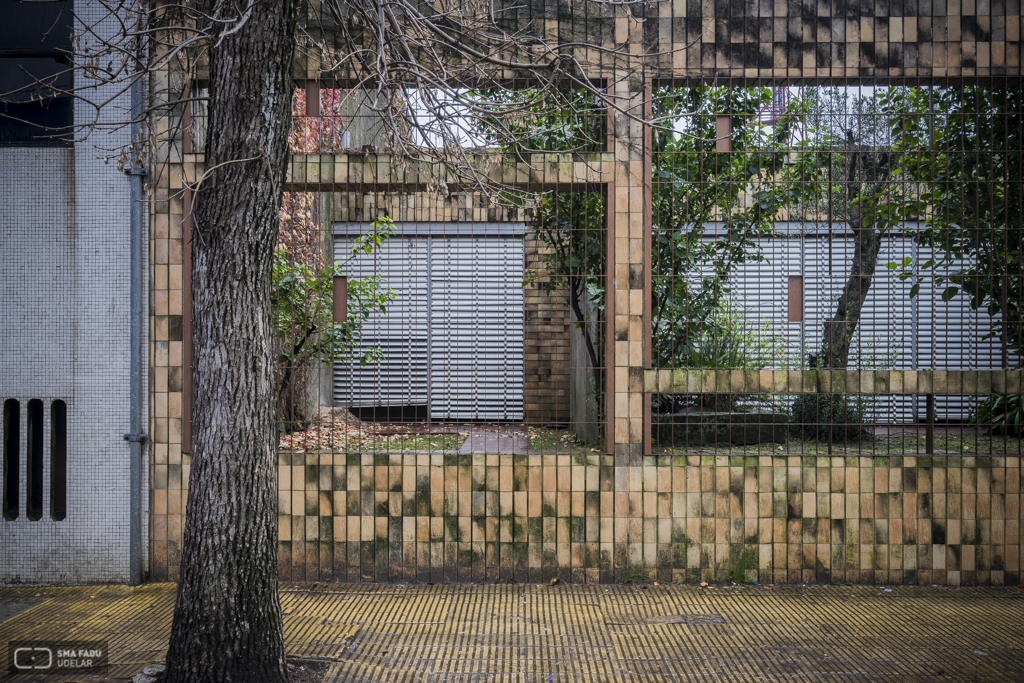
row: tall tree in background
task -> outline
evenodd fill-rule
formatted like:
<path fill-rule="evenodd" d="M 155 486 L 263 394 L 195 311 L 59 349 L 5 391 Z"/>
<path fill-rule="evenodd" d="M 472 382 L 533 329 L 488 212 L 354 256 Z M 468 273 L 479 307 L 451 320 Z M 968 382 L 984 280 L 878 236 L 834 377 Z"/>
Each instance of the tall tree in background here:
<path fill-rule="evenodd" d="M 896 114 L 884 90 L 863 94 L 847 88 L 805 88 L 804 96 L 808 107 L 806 136 L 799 142 L 795 160 L 795 174 L 802 179 L 800 200 L 794 208 L 803 210 L 805 221 L 837 223 L 852 236 L 853 250 L 845 283 L 836 304 L 835 312 L 823 325 L 819 363 L 824 368 L 843 369 L 848 366 L 851 347 L 878 263 L 878 257 L 884 235 L 921 208 L 913 194 L 915 188 L 900 171 L 900 151 L 892 136 L 891 122 Z"/>
<path fill-rule="evenodd" d="M 661 123 L 654 131 L 652 245 L 653 252 L 652 327 L 654 365 L 660 367 L 690 366 L 708 347 L 702 343 L 721 331 L 715 329 L 717 312 L 732 292 L 730 275 L 745 262 L 763 260 L 760 243 L 771 236 L 779 210 L 795 192 L 784 165 L 792 131 L 801 116 L 796 105 L 772 127 L 757 121 L 758 112 L 774 100 L 772 88 L 676 87 L 659 89 L 654 93 L 653 117 Z M 589 297 L 601 310 L 604 266 L 604 199 L 599 194 L 562 192 L 545 197 L 534 211 L 534 231 L 549 250 L 542 258 L 548 277 L 542 285 L 547 293 L 563 290 L 575 324 L 583 331 L 593 367 L 600 367 L 600 346 L 593 338 L 596 330 L 585 317 L 583 299 Z M 522 138 L 536 148 L 576 149 L 601 136 L 579 117 L 580 108 L 575 119 L 565 115 L 557 138 L 545 133 L 557 126 L 536 125 L 546 135 Z M 730 117 L 730 152 L 717 152 L 717 121 L 721 114 Z"/>
<path fill-rule="evenodd" d="M 930 256 L 902 273 L 901 278 L 915 280 L 910 296 L 919 296 L 921 280 L 932 276 L 944 302 L 964 295 L 971 310 L 985 310 L 992 319 L 992 336 L 999 337 L 1002 368 L 1020 367 L 1024 354 L 1024 89 L 1016 83 L 1002 86 L 927 87 L 895 89 L 890 97 L 903 115 L 892 123 L 907 152 L 903 158 L 904 171 L 918 181 L 921 199 L 929 205 L 924 227 L 914 235 Z M 988 396 L 976 403 L 971 419 L 994 434 L 1020 435 L 1024 430 L 1024 397 L 1020 394 Z M 888 264 L 895 269 L 908 264 Z"/>
<path fill-rule="evenodd" d="M 719 313 L 732 292 L 731 276 L 743 263 L 763 261 L 762 244 L 772 237 L 777 216 L 795 191 L 785 165 L 793 129 L 801 120 L 800 104 L 795 101 L 772 127 L 757 120 L 760 109 L 771 104 L 775 95 L 771 88 L 698 87 L 662 89 L 655 100 L 655 114 L 667 122 L 654 132 L 652 244 L 652 314 L 653 362 L 656 367 L 712 366 L 707 342 L 722 331 L 716 329 Z M 718 118 L 729 117 L 729 151 L 719 151 Z"/>

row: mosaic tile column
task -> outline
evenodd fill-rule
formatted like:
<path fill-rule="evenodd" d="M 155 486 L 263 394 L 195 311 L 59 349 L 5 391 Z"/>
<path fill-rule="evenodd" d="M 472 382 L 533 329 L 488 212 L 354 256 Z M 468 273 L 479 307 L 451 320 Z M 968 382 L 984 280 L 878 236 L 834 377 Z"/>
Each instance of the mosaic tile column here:
<path fill-rule="evenodd" d="M 613 328 L 611 356 L 611 405 L 615 482 L 614 536 L 616 544 L 615 566 L 653 566 L 655 558 L 645 552 L 649 544 L 653 556 L 657 541 L 645 533 L 643 487 L 645 401 L 642 389 L 642 372 L 650 357 L 648 325 L 645 308 L 650 252 L 648 218 L 650 210 L 649 128 L 645 125 L 650 97 L 650 83 L 635 72 L 617 72 L 612 88 L 618 110 L 614 115 L 614 194 L 609 198 L 611 254 L 613 300 L 610 312 Z M 625 17 L 618 23 L 636 23 Z"/>
<path fill-rule="evenodd" d="M 177 580 L 189 464 L 188 454 L 182 452 L 183 372 L 184 335 L 183 330 L 184 299 L 183 282 L 187 275 L 183 267 L 183 255 L 187 246 L 183 234 L 184 216 L 180 151 L 176 141 L 159 143 L 155 154 L 163 163 L 155 164 L 150 177 L 151 236 L 150 247 L 151 269 L 150 292 L 151 299 L 150 338 L 151 415 L 150 510 L 150 577 L 157 581 Z"/>
<path fill-rule="evenodd" d="M 187 372 L 188 317 L 190 303 L 188 253 L 190 249 L 187 217 L 191 210 L 185 186 L 194 182 L 202 160 L 182 130 L 188 123 L 184 105 L 178 104 L 167 116 L 154 119 L 155 140 L 147 185 L 151 228 L 150 245 L 150 436 L 150 580 L 177 581 L 190 468 L 185 418 L 188 408 L 185 392 L 190 388 Z M 155 106 L 187 96 L 181 75 L 166 69 L 152 74 L 150 95 Z"/>

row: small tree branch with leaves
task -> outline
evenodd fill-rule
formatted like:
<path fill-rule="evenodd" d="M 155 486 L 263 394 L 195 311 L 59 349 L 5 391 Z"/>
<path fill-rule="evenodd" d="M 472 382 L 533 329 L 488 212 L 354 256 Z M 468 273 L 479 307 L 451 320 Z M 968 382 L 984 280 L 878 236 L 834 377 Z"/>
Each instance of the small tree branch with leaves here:
<path fill-rule="evenodd" d="M 370 254 L 389 240 L 394 233 L 394 223 L 385 217 L 373 222 L 371 229 L 356 239 L 348 260 L 319 269 L 304 263 L 292 261 L 284 247 L 278 247 L 274 258 L 271 300 L 277 339 L 277 365 L 275 380 L 279 421 L 286 432 L 304 428 L 309 418 L 302 409 L 301 395 L 292 384 L 297 376 L 326 364 L 357 358 L 363 365 L 383 359 L 383 353 L 378 347 L 361 348 L 362 326 L 375 313 L 386 313 L 387 307 L 396 297 L 380 275 L 348 280 L 347 295 L 347 319 L 341 322 L 333 321 L 333 285 L 335 276 L 343 276 L 345 267 L 358 254 Z"/>
<path fill-rule="evenodd" d="M 922 208 L 914 185 L 901 170 L 899 146 L 889 126 L 897 114 L 883 89 L 866 95 L 849 92 L 847 88 L 807 88 L 804 94 L 807 124 L 806 137 L 798 144 L 791 173 L 799 182 L 797 199 L 807 221 L 843 225 L 842 234 L 851 233 L 854 249 L 845 283 L 832 316 L 824 322 L 820 350 L 820 366 L 832 369 L 846 368 L 864 304 L 869 294 L 884 236 L 905 221 L 915 216 Z"/>

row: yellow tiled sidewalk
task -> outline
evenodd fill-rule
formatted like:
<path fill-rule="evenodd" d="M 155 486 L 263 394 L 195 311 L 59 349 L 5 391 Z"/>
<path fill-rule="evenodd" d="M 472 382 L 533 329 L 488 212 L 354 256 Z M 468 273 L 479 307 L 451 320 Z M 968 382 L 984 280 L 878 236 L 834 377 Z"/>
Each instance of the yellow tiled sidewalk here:
<path fill-rule="evenodd" d="M 328 661 L 328 681 L 482 682 L 637 681 L 1024 681 L 1024 590 L 1011 587 L 964 588 L 833 586 L 727 587 L 587 585 L 315 585 L 282 584 L 281 594 L 288 654 L 293 657 Z M 0 624 L 0 643 L 3 647 L 1 680 L 8 670 L 6 641 L 50 637 L 108 640 L 112 663 L 106 680 L 128 679 L 148 662 L 163 660 L 175 596 L 174 584 L 151 584 L 140 587 L 0 588 L 0 603 L 38 601 Z M 9 681 L 56 681 L 60 678 L 10 677 Z"/>

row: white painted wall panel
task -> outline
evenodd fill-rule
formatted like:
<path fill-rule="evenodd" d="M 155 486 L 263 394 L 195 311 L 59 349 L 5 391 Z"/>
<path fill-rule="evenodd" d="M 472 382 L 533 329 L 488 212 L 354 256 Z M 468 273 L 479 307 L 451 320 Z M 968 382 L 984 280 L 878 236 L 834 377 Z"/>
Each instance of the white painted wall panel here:
<path fill-rule="evenodd" d="M 0 149 L 0 326 L 0 400 L 17 399 L 21 412 L 19 516 L 13 520 L 0 519 L 0 583 L 116 583 L 130 580 L 130 446 L 123 438 L 130 425 L 130 179 L 112 163 L 103 162 L 130 141 L 128 126 L 95 130 L 72 148 L 9 147 Z M 35 522 L 26 518 L 26 410 L 30 399 L 42 399 L 44 406 L 43 465 L 43 516 Z M 56 398 L 67 403 L 67 516 L 62 522 L 50 518 L 50 406 Z M 99 113 L 102 123 L 122 121 L 129 108 L 129 94 L 112 85 L 78 91 L 99 103 L 111 98 Z M 77 31 L 88 23 L 96 38 L 116 32 L 118 24 L 99 3 L 82 0 L 75 2 Z M 148 467 L 142 467 L 142 539 L 137 539 L 145 566 L 148 562 Z M 78 122 L 90 121 L 97 112 L 88 102 L 75 101 L 75 117 Z M 168 342 L 154 342 L 154 354 L 168 354 Z M 149 283 L 148 264 L 143 264 L 143 283 Z M 149 461 L 148 446 L 143 446 L 144 463 Z M 148 402 L 149 388 L 143 387 L 143 400 Z"/>

